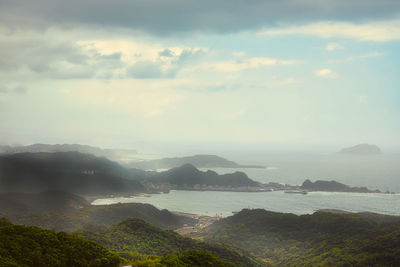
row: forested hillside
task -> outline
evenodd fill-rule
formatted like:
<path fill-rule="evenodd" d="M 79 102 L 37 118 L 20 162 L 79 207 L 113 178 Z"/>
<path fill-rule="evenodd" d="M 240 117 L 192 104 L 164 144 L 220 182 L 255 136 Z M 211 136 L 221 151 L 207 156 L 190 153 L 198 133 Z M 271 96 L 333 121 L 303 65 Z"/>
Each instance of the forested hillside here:
<path fill-rule="evenodd" d="M 361 215 L 324 212 L 317 212 L 311 215 L 305 215 L 299 216 L 290 214 L 276 213 L 258 209 L 256 210 L 244 210 L 233 216 L 220 220 L 209 227 L 203 234 L 204 239 L 209 242 L 220 242 L 229 244 L 252 253 L 267 264 L 282 266 L 398 266 L 400 262 L 400 217 L 390 219 L 385 216 L 381 221 L 376 214 L 370 217 L 366 214 Z"/>
<path fill-rule="evenodd" d="M 247 257 L 239 253 L 221 245 L 213 244 L 209 244 L 191 239 L 192 238 L 183 237 L 172 231 L 166 231 L 153 226 L 139 219 L 132 218 L 107 228 L 91 227 L 84 229 L 80 229 L 74 233 L 87 239 L 103 245 L 113 251 L 134 251 L 141 254 L 147 254 L 162 255 L 174 253 L 181 253 L 190 250 L 199 250 L 208 251 L 227 261 L 233 263 L 237 266 L 251 266 L 255 263 Z"/>
<path fill-rule="evenodd" d="M 60 266 L 58 267 L 80 266 L 84 267 L 91 266 L 114 267 L 118 266 L 122 261 L 119 256 L 100 245 L 66 233 L 49 230 L 45 230 L 37 227 L 30 227 L 19 225 L 13 225 L 4 218 L 0 220 L 0 266 L 21 266 L 25 267 L 38 266 Z"/>

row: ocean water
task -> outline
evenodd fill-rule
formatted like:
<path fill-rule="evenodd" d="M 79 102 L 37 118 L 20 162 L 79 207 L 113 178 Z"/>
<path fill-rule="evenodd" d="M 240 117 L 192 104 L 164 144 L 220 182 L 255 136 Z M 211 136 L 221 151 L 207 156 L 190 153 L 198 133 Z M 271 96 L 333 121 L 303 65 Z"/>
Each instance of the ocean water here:
<path fill-rule="evenodd" d="M 251 179 L 265 183 L 272 182 L 286 183 L 296 185 L 301 185 L 304 180 L 309 179 L 313 181 L 318 180 L 334 180 L 352 186 L 365 186 L 372 190 L 378 189 L 385 192 L 386 191 L 400 193 L 400 154 L 387 154 L 367 156 L 358 156 L 334 154 L 299 153 L 283 154 L 270 153 L 272 154 L 231 154 L 228 158 L 242 164 L 260 164 L 268 167 L 264 169 L 249 168 L 247 169 L 213 168 L 219 174 L 241 171 L 245 172 Z"/>
<path fill-rule="evenodd" d="M 158 194 L 128 197 L 119 197 L 98 199 L 91 203 L 94 205 L 100 205 L 120 203 L 130 203 L 134 202 L 151 204 L 160 209 L 213 216 L 217 215 L 225 217 L 230 215 L 245 208 L 261 208 L 272 211 L 299 214 L 310 214 L 320 209 L 336 209 L 354 212 L 363 212 L 365 211 L 393 215 L 400 215 L 400 194 L 351 193 L 311 192 L 306 195 L 296 194 L 288 194 L 281 191 L 252 193 L 248 192 L 228 192 L 206 191 L 193 191 L 173 190 L 167 194 Z"/>

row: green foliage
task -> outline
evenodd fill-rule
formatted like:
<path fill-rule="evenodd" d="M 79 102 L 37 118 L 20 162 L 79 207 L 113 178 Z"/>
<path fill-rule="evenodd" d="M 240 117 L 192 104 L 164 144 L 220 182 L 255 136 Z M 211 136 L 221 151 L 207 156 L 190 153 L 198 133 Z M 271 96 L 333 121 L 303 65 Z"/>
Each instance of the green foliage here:
<path fill-rule="evenodd" d="M 110 267 L 119 266 L 121 259 L 117 254 L 111 252 L 102 246 L 90 241 L 61 232 L 46 230 L 36 227 L 31 227 L 10 224 L 6 225 L 0 226 L 0 266 L 61 266 L 89 266 L 93 267 L 98 266 Z M 2 218 L 0 221 L 5 222 Z"/>
<path fill-rule="evenodd" d="M 203 234 L 206 241 L 213 242 L 219 242 L 228 243 L 252 253 L 267 264 L 282 266 L 400 266 L 400 224 L 399 220 L 378 219 L 376 214 L 369 220 L 366 215 L 344 214 L 321 212 L 317 212 L 312 215 L 306 215 L 298 216 L 291 214 L 274 213 L 263 210 L 244 210 L 237 214 L 219 221 L 209 227 L 208 232 Z"/>
<path fill-rule="evenodd" d="M 170 267 L 233 267 L 234 265 L 220 259 L 214 255 L 206 251 L 190 250 L 179 254 L 171 254 L 163 256 L 157 257 L 145 258 L 137 260 L 132 262 L 133 265 L 139 267 L 157 267 L 161 266 Z"/>
<path fill-rule="evenodd" d="M 184 237 L 172 231 L 166 231 L 153 226 L 141 220 L 132 218 L 124 221 L 118 224 L 105 229 L 97 228 L 93 229 L 81 229 L 75 233 L 80 235 L 86 239 L 91 240 L 104 246 L 114 251 L 133 251 L 142 254 L 162 255 L 176 253 L 181 253 L 190 250 L 201 250 L 210 252 L 227 261 L 235 263 L 238 266 L 250 266 L 253 264 L 251 260 L 235 251 L 219 245 L 213 244 L 209 244 Z"/>

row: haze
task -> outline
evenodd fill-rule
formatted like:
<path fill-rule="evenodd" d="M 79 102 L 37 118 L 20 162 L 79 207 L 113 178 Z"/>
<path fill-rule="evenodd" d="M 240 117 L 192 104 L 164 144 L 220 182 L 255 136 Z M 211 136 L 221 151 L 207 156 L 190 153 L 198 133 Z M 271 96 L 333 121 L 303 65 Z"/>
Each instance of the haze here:
<path fill-rule="evenodd" d="M 0 139 L 2 144 L 63 143 L 79 143 L 108 147 L 131 148 L 152 151 L 218 150 L 222 148 L 293 149 L 317 149 L 334 152 L 343 147 L 364 143 L 377 144 L 387 151 L 400 148 L 399 98 L 400 26 L 400 3 L 396 1 L 323 1 L 315 0 L 255 1 L 250 5 L 244 1 L 170 1 L 164 4 L 152 1 L 63 1 L 0 1 Z"/>

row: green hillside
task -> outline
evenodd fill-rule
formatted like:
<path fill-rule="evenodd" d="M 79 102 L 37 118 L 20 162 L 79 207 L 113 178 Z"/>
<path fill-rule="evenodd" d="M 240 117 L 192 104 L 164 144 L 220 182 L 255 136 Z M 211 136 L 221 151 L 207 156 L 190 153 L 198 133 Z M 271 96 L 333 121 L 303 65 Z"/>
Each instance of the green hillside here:
<path fill-rule="evenodd" d="M 222 242 L 247 251 L 262 260 L 267 264 L 281 266 L 400 266 L 400 225 L 399 218 L 388 219 L 386 215 L 381 220 L 377 214 L 370 217 L 365 214 L 348 214 L 324 212 L 317 212 L 311 215 L 296 215 L 271 212 L 259 209 L 250 211 L 246 209 L 233 216 L 221 220 L 211 225 L 203 235 L 204 239 L 209 242 Z"/>
<path fill-rule="evenodd" d="M 111 252 L 102 246 L 87 240 L 61 232 L 58 233 L 50 230 L 46 230 L 36 227 L 30 227 L 19 225 L 14 225 L 10 223 L 5 219 L 0 219 L 0 266 L 20 266 L 24 267 L 39 266 L 57 266 L 61 267 L 74 266 L 78 267 L 97 266 L 111 267 L 118 266 L 121 262 L 121 258 L 116 254 Z"/>
<path fill-rule="evenodd" d="M 141 254 L 166 255 L 164 254 L 181 253 L 190 250 L 200 250 L 207 251 L 214 254 L 222 259 L 233 263 L 237 266 L 251 266 L 253 263 L 249 258 L 223 246 L 214 244 L 209 244 L 191 239 L 192 238 L 183 237 L 172 231 L 166 231 L 153 226 L 139 219 L 132 218 L 107 228 L 88 228 L 80 230 L 74 233 L 87 239 L 103 245 L 113 251 L 134 251 Z"/>
<path fill-rule="evenodd" d="M 87 225 L 108 226 L 115 224 L 131 217 L 138 218 L 163 229 L 174 229 L 181 227 L 185 224 L 194 224 L 195 220 L 188 217 L 177 215 L 172 213 L 167 210 L 160 210 L 149 204 L 135 203 L 125 203 L 122 204 L 87 206 L 67 212 L 39 212 L 35 211 L 25 212 L 8 212 L 0 210 L 0 215 L 8 218 L 15 223 L 42 227 L 48 229 L 55 229 L 59 231 L 65 231 L 70 232 Z"/>

